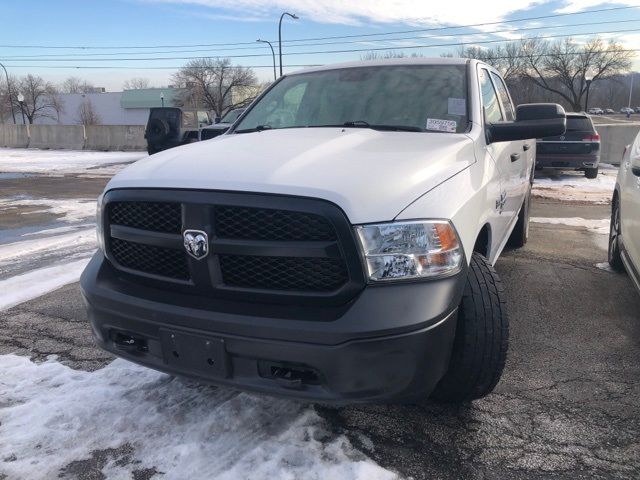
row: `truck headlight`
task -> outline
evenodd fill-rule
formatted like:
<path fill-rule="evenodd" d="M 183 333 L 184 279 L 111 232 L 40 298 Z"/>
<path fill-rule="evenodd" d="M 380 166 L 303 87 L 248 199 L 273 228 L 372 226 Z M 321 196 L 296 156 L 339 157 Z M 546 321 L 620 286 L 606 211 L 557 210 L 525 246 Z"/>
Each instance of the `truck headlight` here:
<path fill-rule="evenodd" d="M 458 236 L 450 222 L 445 220 L 426 220 L 420 221 L 396 222 L 357 226 L 356 229 L 364 255 L 370 280 L 375 281 L 388 281 L 410 279 L 430 278 L 457 273 L 460 269 L 463 256 L 462 249 Z"/>
<path fill-rule="evenodd" d="M 103 200 L 104 194 L 102 194 L 97 198 L 96 211 L 96 228 L 97 244 L 99 249 L 103 252 L 105 251 L 104 244 L 103 219 Z"/>

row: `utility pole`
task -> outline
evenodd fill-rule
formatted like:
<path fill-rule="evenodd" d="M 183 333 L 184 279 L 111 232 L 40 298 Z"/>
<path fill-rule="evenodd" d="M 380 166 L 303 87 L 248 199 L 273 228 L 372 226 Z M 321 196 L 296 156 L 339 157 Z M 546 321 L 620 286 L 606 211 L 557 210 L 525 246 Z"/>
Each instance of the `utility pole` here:
<path fill-rule="evenodd" d="M 632 93 L 633 89 L 634 77 L 635 76 L 634 72 L 631 72 L 631 78 L 629 95 L 628 108 L 631 108 Z"/>
<path fill-rule="evenodd" d="M 0 63 L 5 73 L 6 80 L 7 84 L 9 103 L 13 120 L 14 124 L 17 124 L 13 107 L 13 103 L 11 95 L 11 88 L 9 79 L 7 71 L 5 67 L 2 63 Z"/>

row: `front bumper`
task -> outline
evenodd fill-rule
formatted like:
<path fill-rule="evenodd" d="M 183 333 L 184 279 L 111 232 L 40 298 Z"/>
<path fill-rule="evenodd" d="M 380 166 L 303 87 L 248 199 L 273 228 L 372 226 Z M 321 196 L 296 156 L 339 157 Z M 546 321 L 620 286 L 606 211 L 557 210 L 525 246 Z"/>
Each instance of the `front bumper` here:
<path fill-rule="evenodd" d="M 253 391 L 337 404 L 367 402 L 380 403 L 424 400 L 447 370 L 456 329 L 456 313 L 466 278 L 466 269 L 454 276 L 428 282 L 411 282 L 392 285 L 368 286 L 354 299 L 337 311 L 333 309 L 326 318 L 308 319 L 300 308 L 300 316 L 276 315 L 265 306 L 264 315 L 246 311 L 246 305 L 235 314 L 229 304 L 219 311 L 185 306 L 182 299 L 174 299 L 171 292 L 152 292 L 148 289 L 137 290 L 120 278 L 108 261 L 98 251 L 81 276 L 81 288 L 96 341 L 104 349 L 118 356 L 164 372 L 195 377 L 208 382 Z M 188 354 L 189 359 L 176 364 L 169 355 L 168 334 L 222 346 L 215 364 L 224 363 L 225 370 L 207 369 L 205 362 L 210 360 L 195 347 Z"/>

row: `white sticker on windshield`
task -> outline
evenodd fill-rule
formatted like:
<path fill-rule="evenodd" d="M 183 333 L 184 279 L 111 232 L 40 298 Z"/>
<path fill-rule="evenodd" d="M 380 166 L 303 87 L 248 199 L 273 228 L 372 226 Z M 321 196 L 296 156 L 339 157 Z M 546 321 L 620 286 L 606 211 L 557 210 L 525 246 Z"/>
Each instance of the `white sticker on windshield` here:
<path fill-rule="evenodd" d="M 432 119 L 427 119 L 426 129 L 428 130 L 455 133 L 457 126 L 457 122 L 452 120 L 436 119 Z"/>
<path fill-rule="evenodd" d="M 448 115 L 459 115 L 463 116 L 466 115 L 466 99 L 462 98 L 448 98 Z"/>

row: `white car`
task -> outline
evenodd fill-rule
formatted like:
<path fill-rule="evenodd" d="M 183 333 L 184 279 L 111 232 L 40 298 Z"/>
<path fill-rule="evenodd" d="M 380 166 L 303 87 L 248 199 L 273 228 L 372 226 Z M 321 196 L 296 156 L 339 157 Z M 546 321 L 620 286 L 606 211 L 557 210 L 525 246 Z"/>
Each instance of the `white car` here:
<path fill-rule="evenodd" d="M 618 271 L 627 271 L 639 292 L 640 292 L 640 133 L 632 145 L 626 148 L 623 157 L 619 170 L 612 202 L 612 213 L 609 239 L 608 258 L 610 266 Z"/>
<path fill-rule="evenodd" d="M 623 114 L 632 114 L 634 113 L 634 109 L 628 107 L 624 107 L 620 109 L 620 113 Z"/>
<path fill-rule="evenodd" d="M 516 248 L 526 244 L 536 138 L 565 133 L 565 111 L 557 104 L 514 105 L 501 76 L 488 65 L 469 59 L 420 58 L 346 64 L 310 69 L 281 77 L 249 107 L 226 133 L 212 140 L 164 151 L 128 167 L 108 183 L 98 209 L 100 248 L 82 275 L 81 286 L 97 343 L 109 352 L 159 370 L 196 377 L 220 385 L 329 403 L 423 401 L 429 397 L 454 402 L 480 398 L 493 390 L 502 374 L 508 343 L 508 323 L 503 286 L 493 266 L 508 241 Z"/>
<path fill-rule="evenodd" d="M 601 115 L 605 112 L 600 108 L 596 107 L 588 109 L 590 110 L 587 112 L 592 115 Z"/>

